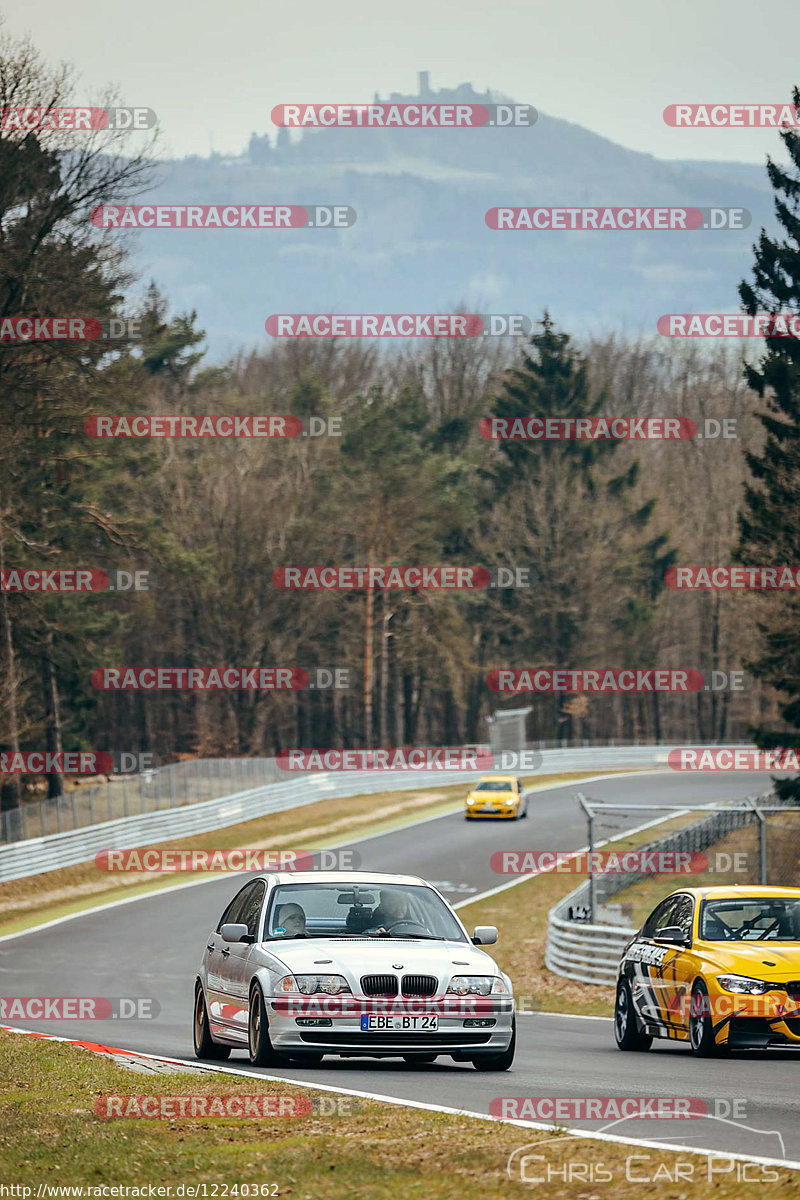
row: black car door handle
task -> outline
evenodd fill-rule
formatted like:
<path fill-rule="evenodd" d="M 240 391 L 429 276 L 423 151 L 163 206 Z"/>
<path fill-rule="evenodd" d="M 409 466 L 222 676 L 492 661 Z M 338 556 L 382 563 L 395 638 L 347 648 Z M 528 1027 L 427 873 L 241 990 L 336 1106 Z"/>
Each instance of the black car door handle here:
<path fill-rule="evenodd" d="M 221 951 L 222 957 L 226 957 L 230 955 L 230 949 L 226 947 Z"/>
<path fill-rule="evenodd" d="M 208 943 L 210 944 L 207 944 L 207 950 L 210 952 L 214 952 L 216 946 L 212 943 Z"/>

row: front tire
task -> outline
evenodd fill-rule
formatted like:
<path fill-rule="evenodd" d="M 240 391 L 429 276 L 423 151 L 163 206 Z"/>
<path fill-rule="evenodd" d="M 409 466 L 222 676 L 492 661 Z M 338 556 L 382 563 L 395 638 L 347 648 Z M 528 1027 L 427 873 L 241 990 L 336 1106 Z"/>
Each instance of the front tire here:
<path fill-rule="evenodd" d="M 479 1071 L 504 1071 L 510 1068 L 514 1060 L 515 1055 L 516 1033 L 515 1019 L 513 1019 L 511 1040 L 506 1051 L 495 1054 L 474 1057 L 472 1061 L 474 1068 Z"/>
<path fill-rule="evenodd" d="M 210 1032 L 207 1008 L 202 986 L 198 980 L 196 985 L 193 1021 L 193 1039 L 195 1055 L 199 1060 L 213 1060 L 220 1061 L 229 1058 L 231 1047 L 214 1042 Z"/>
<path fill-rule="evenodd" d="M 286 1059 L 273 1049 L 269 1036 L 268 1021 L 264 999 L 260 986 L 256 983 L 251 990 L 248 1026 L 248 1042 L 249 1058 L 252 1065 L 261 1066 L 275 1066 L 286 1063 Z"/>
<path fill-rule="evenodd" d="M 692 988 L 689 1019 L 689 1038 L 691 1051 L 695 1056 L 705 1058 L 722 1053 L 724 1048 L 717 1046 L 714 1033 L 709 994 L 705 983 L 701 980 L 697 980 Z"/>
<path fill-rule="evenodd" d="M 639 1031 L 637 1024 L 630 987 L 626 979 L 621 979 L 618 985 L 615 1006 L 614 1023 L 615 1037 L 618 1048 L 623 1051 L 646 1051 L 650 1049 L 653 1040 L 652 1036 Z"/>

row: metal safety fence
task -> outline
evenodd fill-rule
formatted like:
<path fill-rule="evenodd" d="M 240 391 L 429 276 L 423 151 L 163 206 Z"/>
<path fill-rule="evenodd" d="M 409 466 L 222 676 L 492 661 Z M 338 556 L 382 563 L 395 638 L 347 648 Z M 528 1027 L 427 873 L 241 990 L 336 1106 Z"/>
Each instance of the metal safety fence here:
<path fill-rule="evenodd" d="M 672 854 L 679 851 L 694 857 L 716 846 L 717 855 L 707 856 L 702 880 L 710 885 L 729 882 L 748 883 L 800 884 L 800 809 L 769 794 L 743 803 L 728 803 L 703 812 L 698 820 L 636 848 L 643 854 Z M 639 928 L 624 917 L 634 909 L 631 903 L 612 912 L 607 905 L 610 899 L 655 876 L 648 872 L 594 873 L 549 910 L 545 965 L 559 975 L 585 983 L 610 986 L 615 984 L 621 953 Z M 578 797 L 587 813 L 590 830 L 588 845 L 592 851 L 596 846 L 593 825 L 599 814 L 652 810 L 658 806 L 605 804 Z M 663 881 L 662 895 L 680 887 L 679 875 Z M 668 812 L 662 819 L 663 823 L 687 815 L 692 809 Z"/>
<path fill-rule="evenodd" d="M 238 772 L 237 763 L 257 762 L 280 778 L 261 785 L 246 787 L 210 799 L 190 799 L 206 787 L 211 774 L 182 779 L 189 800 L 175 806 L 149 807 L 143 790 L 143 810 L 71 829 L 35 836 L 35 826 L 7 831 L 21 835 L 0 846 L 0 882 L 89 861 L 102 849 L 128 849 L 210 831 L 325 799 L 472 783 L 485 771 L 357 771 L 296 774 L 281 771 L 274 759 L 262 760 L 202 760 L 226 763 L 228 772 Z M 659 767 L 667 763 L 668 748 L 660 745 L 631 745 L 611 747 L 587 747 L 541 750 L 537 773 L 547 774 Z M 159 791 L 162 798 L 181 795 L 176 774 Z M 230 773 L 223 773 L 219 780 L 230 780 Z M 240 778 L 247 778 L 247 767 Z M 93 809 L 97 818 L 99 805 Z"/>

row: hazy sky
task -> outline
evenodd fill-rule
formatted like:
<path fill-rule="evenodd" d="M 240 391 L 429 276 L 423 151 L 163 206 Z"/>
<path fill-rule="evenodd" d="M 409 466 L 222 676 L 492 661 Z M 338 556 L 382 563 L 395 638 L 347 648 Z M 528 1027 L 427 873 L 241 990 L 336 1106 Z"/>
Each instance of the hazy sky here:
<path fill-rule="evenodd" d="M 268 114 L 278 102 L 371 100 L 375 92 L 416 91 L 418 70 L 429 70 L 434 88 L 466 82 L 503 91 L 545 112 L 581 124 L 625 146 L 667 158 L 733 159 L 757 162 L 780 149 L 776 133 L 766 129 L 675 130 L 663 124 L 662 110 L 673 102 L 785 102 L 800 79 L 800 5 L 794 0 L 773 0 L 759 12 L 752 0 L 621 0 L 611 4 L 589 0 L 406 0 L 396 4 L 358 0 L 171 0 L 139 0 L 129 7 L 90 0 L 7 0 L 2 9 L 12 34 L 29 33 L 46 58 L 74 62 L 88 95 L 109 83 L 118 84 L 125 102 L 157 111 L 163 138 L 162 153 L 241 152 L 252 132 L 274 131 Z"/>

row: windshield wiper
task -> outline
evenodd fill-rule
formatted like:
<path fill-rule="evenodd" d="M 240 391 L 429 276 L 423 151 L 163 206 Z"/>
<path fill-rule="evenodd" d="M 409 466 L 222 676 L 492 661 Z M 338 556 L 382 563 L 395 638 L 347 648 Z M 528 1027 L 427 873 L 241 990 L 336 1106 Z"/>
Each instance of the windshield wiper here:
<path fill-rule="evenodd" d="M 424 934 L 420 935 L 416 934 L 402 934 L 397 936 L 396 940 L 435 940 L 439 941 L 446 940 L 445 938 L 434 935 Z M 395 935 L 387 934 L 390 938 Z"/>

